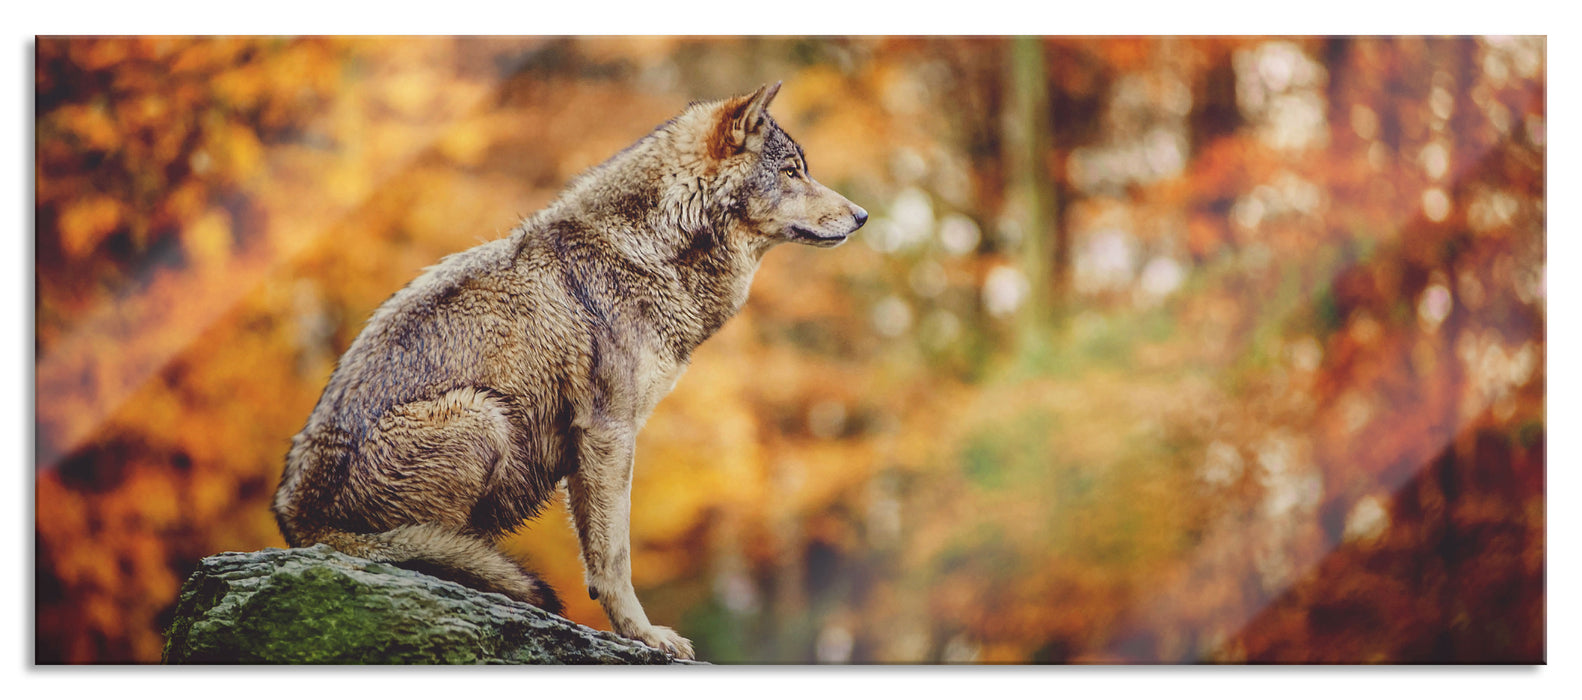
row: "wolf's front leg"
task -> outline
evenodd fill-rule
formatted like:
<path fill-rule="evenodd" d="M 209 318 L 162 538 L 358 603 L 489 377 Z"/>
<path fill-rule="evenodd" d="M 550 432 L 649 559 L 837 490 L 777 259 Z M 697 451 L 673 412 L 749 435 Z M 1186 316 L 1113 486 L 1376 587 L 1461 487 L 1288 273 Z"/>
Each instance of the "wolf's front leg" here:
<path fill-rule="evenodd" d="M 568 500 L 581 546 L 589 595 L 600 601 L 615 631 L 620 635 L 635 639 L 684 659 L 691 659 L 694 655 L 691 643 L 670 628 L 651 624 L 636 596 L 632 585 L 629 529 L 630 517 L 630 490 L 635 447 L 635 427 L 588 429 L 581 438 L 579 470 L 567 478 Z"/>

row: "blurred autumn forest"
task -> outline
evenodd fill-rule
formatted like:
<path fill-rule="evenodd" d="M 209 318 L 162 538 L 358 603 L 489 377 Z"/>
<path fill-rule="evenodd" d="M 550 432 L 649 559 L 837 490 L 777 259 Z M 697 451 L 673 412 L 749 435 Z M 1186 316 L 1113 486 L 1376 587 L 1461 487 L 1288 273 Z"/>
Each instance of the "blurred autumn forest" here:
<path fill-rule="evenodd" d="M 692 368 L 641 433 L 633 498 L 635 581 L 651 616 L 693 638 L 703 660 L 726 662 L 1541 662 L 1545 657 L 1545 44 L 1543 38 L 39 38 L 36 47 L 36 632 L 36 662 L 156 663 L 178 586 L 201 556 L 284 545 L 267 508 L 290 438 L 303 424 L 339 355 L 377 304 L 439 257 L 503 235 L 579 172 L 630 144 L 694 99 L 714 99 L 785 80 L 771 112 L 805 146 L 813 174 L 874 214 L 852 242 L 831 251 L 785 246 L 767 256 L 744 312 L 695 354 Z M 506 543 L 567 595 L 570 619 L 608 629 L 599 606 L 583 597 L 575 537 L 559 505 Z"/>

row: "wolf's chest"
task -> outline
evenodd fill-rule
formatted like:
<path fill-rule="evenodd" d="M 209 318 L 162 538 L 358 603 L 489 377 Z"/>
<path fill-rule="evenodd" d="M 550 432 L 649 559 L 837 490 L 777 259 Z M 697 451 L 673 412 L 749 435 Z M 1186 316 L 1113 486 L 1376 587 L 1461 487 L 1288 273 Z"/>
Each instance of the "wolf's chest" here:
<path fill-rule="evenodd" d="M 660 400 L 672 391 L 689 364 L 684 360 L 679 360 L 666 353 L 645 350 L 638 355 L 636 373 L 638 421 L 646 421 Z"/>

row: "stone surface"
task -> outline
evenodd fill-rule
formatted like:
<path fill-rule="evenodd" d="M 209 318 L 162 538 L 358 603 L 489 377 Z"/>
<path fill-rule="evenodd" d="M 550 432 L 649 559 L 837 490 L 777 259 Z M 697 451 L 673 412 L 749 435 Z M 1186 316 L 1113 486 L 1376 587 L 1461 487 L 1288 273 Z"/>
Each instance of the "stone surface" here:
<path fill-rule="evenodd" d="M 172 664 L 233 663 L 256 664 L 675 664 L 665 653 L 615 635 L 579 625 L 526 604 L 390 565 L 348 556 L 323 545 L 308 548 L 221 554 L 205 558 L 181 588 L 171 629 L 167 630 L 164 662 Z"/>

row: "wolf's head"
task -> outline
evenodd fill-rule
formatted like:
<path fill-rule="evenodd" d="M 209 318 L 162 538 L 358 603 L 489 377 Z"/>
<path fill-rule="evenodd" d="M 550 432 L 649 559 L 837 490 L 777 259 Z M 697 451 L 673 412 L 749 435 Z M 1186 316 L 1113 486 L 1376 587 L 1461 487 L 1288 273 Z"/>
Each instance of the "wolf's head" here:
<path fill-rule="evenodd" d="M 812 178 L 803 149 L 769 115 L 767 109 L 779 90 L 779 82 L 748 95 L 732 98 L 711 107 L 708 117 L 713 121 L 712 128 L 704 134 L 707 156 L 718 168 L 717 184 L 742 225 L 736 233 L 761 237 L 764 243 L 795 242 L 824 247 L 837 246 L 866 222 L 868 212 Z"/>
<path fill-rule="evenodd" d="M 802 148 L 768 115 L 767 108 L 780 88 L 778 82 L 747 95 L 711 102 L 696 103 L 659 129 L 648 139 L 652 152 L 667 164 L 668 175 L 658 198 L 674 223 L 691 236 L 700 236 L 736 248 L 761 252 L 781 242 L 795 242 L 826 247 L 840 244 L 867 221 L 868 212 L 812 178 Z"/>
<path fill-rule="evenodd" d="M 568 215 L 609 219 L 616 225 L 591 228 L 607 231 L 644 231 L 644 235 L 617 235 L 608 240 L 630 259 L 655 261 L 702 260 L 745 254 L 755 258 L 778 243 L 795 242 L 824 247 L 839 245 L 867 221 L 868 212 L 812 178 L 803 150 L 766 111 L 781 85 L 777 82 L 746 95 L 694 104 L 640 141 L 578 178 L 542 216 L 552 218 Z"/>

